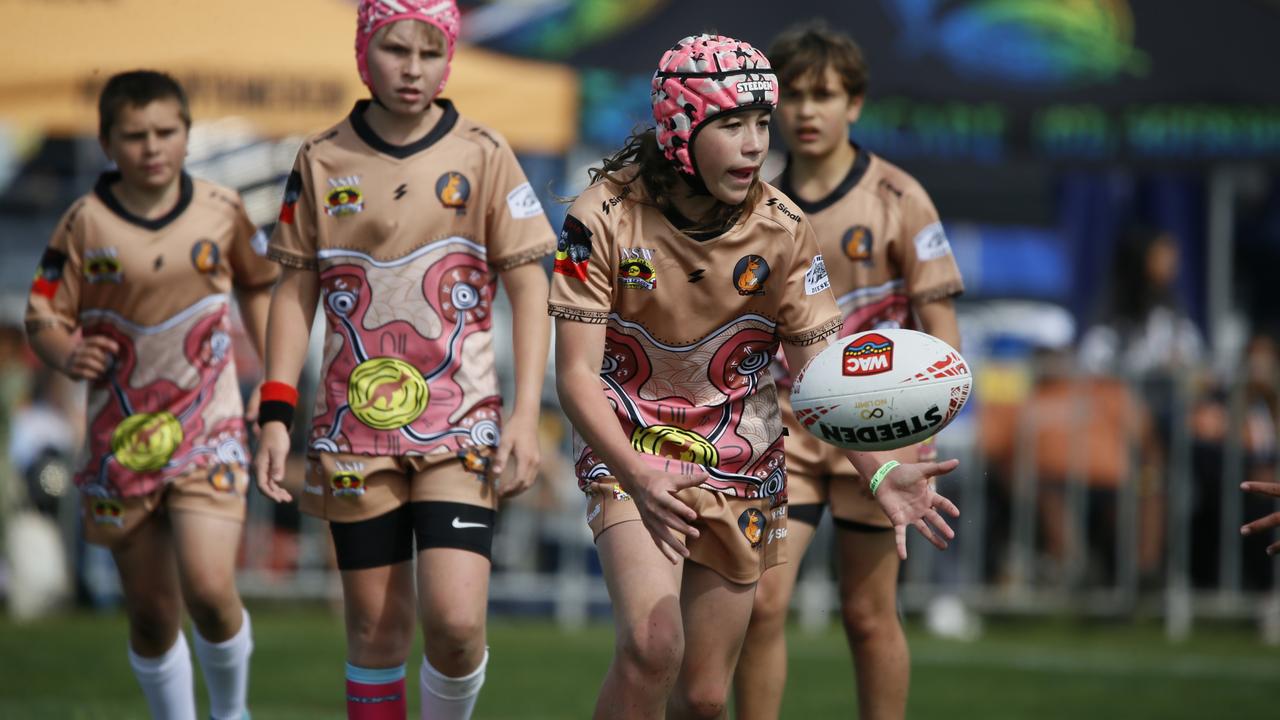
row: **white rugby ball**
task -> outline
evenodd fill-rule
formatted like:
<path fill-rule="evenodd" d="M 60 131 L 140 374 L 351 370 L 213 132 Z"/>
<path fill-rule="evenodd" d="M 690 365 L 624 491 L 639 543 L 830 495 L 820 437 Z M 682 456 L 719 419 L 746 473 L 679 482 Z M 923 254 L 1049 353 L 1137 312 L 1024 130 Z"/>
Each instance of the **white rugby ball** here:
<path fill-rule="evenodd" d="M 873 451 L 895 449 L 918 443 L 934 435 L 955 418 L 969 397 L 973 380 L 966 360 L 946 342 L 925 333 L 902 329 L 886 329 L 859 333 L 840 339 L 815 356 L 794 381 L 790 401 L 798 422 L 819 439 L 847 450 Z"/>

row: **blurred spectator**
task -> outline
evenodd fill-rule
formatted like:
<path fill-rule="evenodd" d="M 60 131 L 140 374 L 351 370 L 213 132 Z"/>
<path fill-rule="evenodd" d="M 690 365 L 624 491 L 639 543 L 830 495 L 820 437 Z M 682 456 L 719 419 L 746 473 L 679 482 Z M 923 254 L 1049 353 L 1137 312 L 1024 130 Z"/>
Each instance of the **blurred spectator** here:
<path fill-rule="evenodd" d="M 1097 374 L 1120 374 L 1141 378 L 1168 378 L 1180 370 L 1196 367 L 1201 363 L 1204 347 L 1201 334 L 1189 317 L 1181 300 L 1175 291 L 1180 265 L 1180 254 L 1177 240 L 1171 233 L 1145 228 L 1135 228 L 1126 234 L 1118 246 L 1112 273 L 1111 298 L 1098 323 L 1085 332 L 1081 342 L 1080 359 L 1085 370 Z"/>
<path fill-rule="evenodd" d="M 1148 578 L 1159 572 L 1162 562 L 1163 522 L 1163 496 L 1158 474 L 1159 460 L 1151 419 L 1145 405 L 1122 379 L 1104 375 L 1081 376 L 1073 372 L 1070 355 L 1063 351 L 1042 351 L 1035 360 L 1039 373 L 1027 401 L 1017 404 L 983 404 L 983 449 L 997 477 L 1003 478 L 1010 498 L 1017 497 L 1013 479 L 1030 462 L 1035 471 L 1038 523 L 1044 555 L 1036 571 L 1051 580 L 1062 580 L 1068 559 L 1081 552 L 1090 584 L 1114 581 L 1118 522 L 1130 522 L 1117 516 L 1117 491 L 1124 482 L 1138 482 L 1138 571 Z M 1081 526 L 1085 537 L 1077 537 L 1077 526 L 1069 516 L 1068 487 L 1077 480 L 1083 484 L 1088 512 Z"/>

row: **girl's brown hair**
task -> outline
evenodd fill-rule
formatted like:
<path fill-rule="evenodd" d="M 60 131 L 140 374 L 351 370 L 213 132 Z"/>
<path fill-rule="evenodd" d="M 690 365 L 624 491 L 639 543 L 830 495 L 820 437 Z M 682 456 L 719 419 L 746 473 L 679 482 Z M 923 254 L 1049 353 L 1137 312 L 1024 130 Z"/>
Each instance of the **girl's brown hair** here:
<path fill-rule="evenodd" d="M 592 184 L 604 179 L 624 187 L 635 181 L 643 182 L 647 197 L 652 198 L 652 204 L 665 213 L 674 208 L 670 198 L 676 192 L 690 192 L 690 187 L 658 145 L 655 130 L 651 128 L 637 128 L 628 138 L 624 145 L 610 157 L 603 158 L 601 166 L 590 168 L 588 172 Z M 711 214 L 703 218 L 690 218 L 696 225 L 683 229 L 687 233 L 713 232 L 723 230 L 760 202 L 763 195 L 762 183 L 757 175 L 744 201 L 736 206 L 717 201 Z M 623 170 L 634 166 L 637 170 L 635 174 L 620 175 Z"/>

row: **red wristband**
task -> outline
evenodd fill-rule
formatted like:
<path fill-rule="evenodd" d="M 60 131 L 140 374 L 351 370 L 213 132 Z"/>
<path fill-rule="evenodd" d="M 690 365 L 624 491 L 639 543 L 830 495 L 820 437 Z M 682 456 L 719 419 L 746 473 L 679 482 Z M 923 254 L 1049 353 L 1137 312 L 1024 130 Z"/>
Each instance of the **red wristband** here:
<path fill-rule="evenodd" d="M 263 383 L 260 389 L 260 398 L 262 402 L 273 401 L 277 401 L 287 403 L 288 405 L 296 407 L 298 399 L 298 391 L 293 387 L 286 383 L 275 381 L 269 381 Z"/>

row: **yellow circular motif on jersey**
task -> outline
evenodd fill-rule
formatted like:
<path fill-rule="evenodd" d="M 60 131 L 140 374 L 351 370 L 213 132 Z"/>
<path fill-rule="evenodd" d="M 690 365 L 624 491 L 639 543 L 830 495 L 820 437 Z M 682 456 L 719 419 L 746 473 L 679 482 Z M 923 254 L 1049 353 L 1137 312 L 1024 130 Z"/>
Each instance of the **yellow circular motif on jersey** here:
<path fill-rule="evenodd" d="M 410 424 L 424 412 L 430 399 L 428 385 L 417 368 L 402 360 L 394 358 L 373 358 L 360 363 L 351 373 L 348 383 L 348 404 L 355 417 L 369 427 L 381 430 L 395 430 Z"/>
<path fill-rule="evenodd" d="M 718 465 L 719 459 L 718 449 L 709 441 L 694 431 L 667 425 L 657 425 L 646 427 L 638 427 L 632 432 L 631 440 L 633 448 L 639 452 L 678 460 L 695 464 L 713 467 Z"/>
<path fill-rule="evenodd" d="M 137 472 L 148 472 L 161 469 L 166 465 L 183 440 L 184 435 L 180 420 L 170 412 L 163 411 L 152 413 L 138 413 L 128 416 L 116 427 L 111 440 L 111 449 L 117 460 L 127 469 Z"/>

